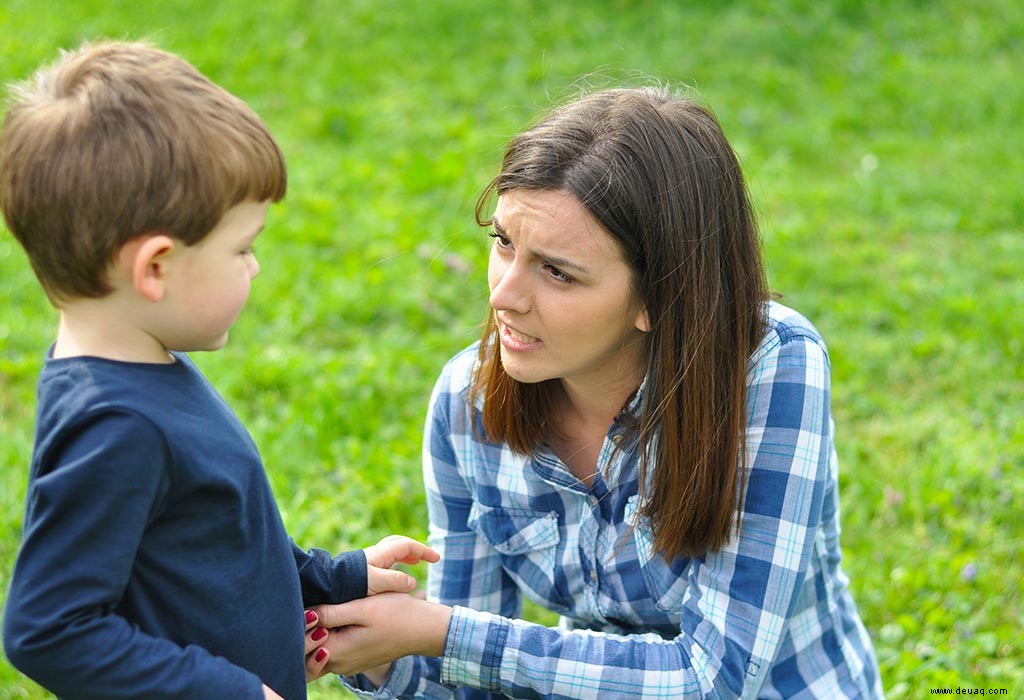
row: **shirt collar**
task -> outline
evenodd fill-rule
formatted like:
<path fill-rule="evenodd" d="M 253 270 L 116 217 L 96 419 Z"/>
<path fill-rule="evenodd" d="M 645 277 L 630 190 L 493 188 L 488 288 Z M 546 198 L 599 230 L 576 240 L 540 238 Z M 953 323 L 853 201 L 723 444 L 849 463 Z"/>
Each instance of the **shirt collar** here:
<path fill-rule="evenodd" d="M 645 376 L 639 387 L 627 401 L 615 419 L 615 423 L 619 423 L 630 420 L 635 420 L 639 418 L 641 408 L 648 383 L 649 377 Z"/>

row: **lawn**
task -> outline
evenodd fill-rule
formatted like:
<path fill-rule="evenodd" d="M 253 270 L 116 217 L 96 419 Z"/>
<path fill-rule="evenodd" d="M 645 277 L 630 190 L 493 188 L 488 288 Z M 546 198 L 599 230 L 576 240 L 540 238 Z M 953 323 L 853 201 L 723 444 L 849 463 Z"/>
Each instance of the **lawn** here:
<path fill-rule="evenodd" d="M 335 550 L 363 546 L 392 531 L 423 538 L 427 521 L 418 468 L 421 426 L 432 381 L 447 357 L 475 338 L 486 308 L 486 238 L 472 220 L 475 197 L 495 170 L 504 141 L 553 104 L 587 87 L 664 82 L 699 93 L 716 112 L 743 161 L 759 216 L 772 287 L 819 326 L 830 348 L 843 504 L 845 567 L 877 649 L 889 698 L 923 698 L 931 688 L 1006 689 L 1010 698 L 1024 695 L 1024 347 L 1024 80 L 1024 9 L 1017 0 L 868 3 L 846 0 L 807 2 L 514 1 L 375 2 L 310 0 L 133 2 L 3 0 L 0 6 L 0 81 L 24 78 L 41 62 L 89 37 L 147 38 L 182 55 L 257 109 L 278 137 L 289 163 L 289 197 L 273 209 L 258 250 L 264 270 L 225 350 L 195 357 L 249 427 L 262 450 L 287 526 L 298 541 Z M 34 408 L 34 381 L 56 323 L 15 241 L 0 231 L 0 597 L 6 588 L 19 540 Z M 0 699 L 48 697 L 0 658 Z M 311 690 L 314 699 L 347 697 L 332 681 L 322 679 Z"/>

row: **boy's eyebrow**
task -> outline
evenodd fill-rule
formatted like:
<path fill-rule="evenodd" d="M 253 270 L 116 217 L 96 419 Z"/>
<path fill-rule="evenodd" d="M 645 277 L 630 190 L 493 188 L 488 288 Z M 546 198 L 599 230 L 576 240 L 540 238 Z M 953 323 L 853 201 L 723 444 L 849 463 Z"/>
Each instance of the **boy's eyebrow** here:
<path fill-rule="evenodd" d="M 564 258 L 548 255 L 540 252 L 536 255 L 547 264 L 560 269 L 571 269 L 581 274 L 589 274 L 588 268 L 572 261 Z M 507 232 L 498 220 L 492 217 L 490 224 L 499 235 L 507 236 Z"/>

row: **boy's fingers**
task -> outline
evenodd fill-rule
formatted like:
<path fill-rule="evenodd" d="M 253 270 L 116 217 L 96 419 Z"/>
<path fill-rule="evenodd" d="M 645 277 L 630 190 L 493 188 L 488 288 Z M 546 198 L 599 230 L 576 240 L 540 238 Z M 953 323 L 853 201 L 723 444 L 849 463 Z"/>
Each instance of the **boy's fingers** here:
<path fill-rule="evenodd" d="M 314 610 L 317 614 L 321 625 L 329 629 L 355 624 L 360 624 L 362 620 L 360 612 L 364 605 L 363 601 L 369 600 L 365 598 L 355 600 L 345 604 L 317 606 Z"/>
<path fill-rule="evenodd" d="M 398 562 L 409 564 L 414 564 L 420 561 L 436 562 L 440 559 L 440 555 L 429 547 L 408 537 L 393 535 L 384 538 L 380 542 L 365 549 L 368 563 L 372 565 L 387 568 Z"/>
<path fill-rule="evenodd" d="M 437 552 L 428 546 L 418 541 L 405 537 L 400 537 L 400 541 L 394 543 L 394 555 L 396 560 L 411 564 L 424 560 L 431 562 L 439 560 L 440 556 Z"/>
<path fill-rule="evenodd" d="M 368 594 L 375 594 L 389 591 L 402 593 L 406 593 L 415 589 L 416 585 L 415 579 L 401 571 L 373 567 L 368 569 Z"/>
<path fill-rule="evenodd" d="M 440 559 L 440 555 L 433 549 L 421 543 L 413 541 L 414 547 L 412 552 L 401 561 L 408 564 L 414 564 L 420 561 L 426 561 L 431 563 L 436 562 Z"/>

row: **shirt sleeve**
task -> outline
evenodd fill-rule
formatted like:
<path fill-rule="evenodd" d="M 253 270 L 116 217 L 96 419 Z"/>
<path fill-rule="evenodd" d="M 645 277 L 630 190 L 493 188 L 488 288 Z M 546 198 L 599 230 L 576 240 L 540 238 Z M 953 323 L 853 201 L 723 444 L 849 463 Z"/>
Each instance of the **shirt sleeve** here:
<path fill-rule="evenodd" d="M 318 549 L 303 550 L 292 541 L 292 547 L 300 580 L 303 602 L 306 607 L 324 604 L 339 604 L 367 596 L 367 564 L 365 554 L 361 549 L 345 552 L 333 557 L 326 551 Z"/>
<path fill-rule="evenodd" d="M 92 417 L 79 431 L 67 436 L 38 460 L 29 488 L 22 545 L 15 565 L 5 609 L 3 634 L 6 655 L 17 668 L 59 696 L 70 698 L 190 698 L 214 700 L 226 697 L 262 699 L 262 681 L 253 674 L 195 645 L 181 646 L 169 640 L 150 636 L 116 613 L 130 577 L 135 556 L 148 523 L 158 514 L 168 491 L 168 454 L 161 435 L 150 422 L 133 413 L 107 413 Z"/>
<path fill-rule="evenodd" d="M 682 698 L 756 697 L 776 656 L 808 570 L 830 472 L 831 440 L 828 359 L 818 339 L 799 333 L 777 336 L 748 365 L 747 482 L 739 532 L 724 549 L 693 559 L 688 574 L 679 632 L 673 640 L 653 634 L 616 635 L 584 630 L 566 631 L 509 619 L 506 586 L 481 544 L 460 540 L 466 503 L 445 460 L 434 457 L 435 482 L 431 488 L 432 522 L 444 544 L 454 549 L 438 589 L 443 601 L 463 600 L 453 613 L 440 673 L 444 685 L 473 687 L 514 697 L 571 698 L 607 697 Z M 430 453 L 444 455 L 443 435 L 433 436 L 439 446 Z"/>

